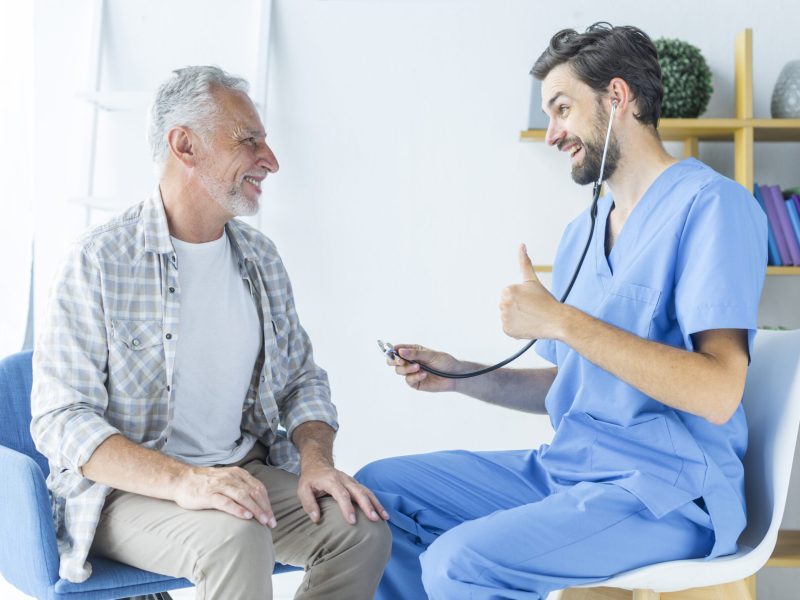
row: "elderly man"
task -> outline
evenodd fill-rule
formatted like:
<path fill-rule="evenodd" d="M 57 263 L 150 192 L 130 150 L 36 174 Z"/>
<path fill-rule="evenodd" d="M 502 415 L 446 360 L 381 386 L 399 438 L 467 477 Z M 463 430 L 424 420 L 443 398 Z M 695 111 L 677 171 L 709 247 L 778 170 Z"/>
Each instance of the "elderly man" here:
<path fill-rule="evenodd" d="M 275 560 L 307 569 L 297 599 L 371 599 L 389 555 L 390 539 L 384 509 L 370 491 L 334 467 L 331 446 L 338 426 L 325 372 L 314 363 L 310 342 L 298 319 L 287 274 L 272 241 L 234 217 L 256 213 L 265 178 L 279 169 L 244 81 L 212 66 L 179 69 L 159 88 L 150 116 L 149 140 L 160 175 L 158 188 L 148 200 L 85 235 L 71 252 L 54 285 L 47 318 L 35 347 L 32 433 L 38 448 L 52 464 L 49 480 L 61 558 L 60 576 L 78 582 L 90 576 L 89 552 L 163 574 L 187 578 L 196 584 L 198 599 L 271 599 L 271 574 Z"/>

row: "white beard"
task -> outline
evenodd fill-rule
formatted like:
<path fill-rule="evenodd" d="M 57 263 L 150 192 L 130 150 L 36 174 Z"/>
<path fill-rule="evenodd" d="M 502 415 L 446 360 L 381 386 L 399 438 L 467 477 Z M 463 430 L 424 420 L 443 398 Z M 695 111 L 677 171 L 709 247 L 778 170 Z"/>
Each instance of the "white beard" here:
<path fill-rule="evenodd" d="M 226 184 L 210 176 L 206 171 L 200 177 L 202 183 L 214 200 L 225 210 L 236 216 L 251 216 L 256 214 L 259 209 L 258 201 L 249 199 L 244 193 L 241 186 L 227 188 Z"/>

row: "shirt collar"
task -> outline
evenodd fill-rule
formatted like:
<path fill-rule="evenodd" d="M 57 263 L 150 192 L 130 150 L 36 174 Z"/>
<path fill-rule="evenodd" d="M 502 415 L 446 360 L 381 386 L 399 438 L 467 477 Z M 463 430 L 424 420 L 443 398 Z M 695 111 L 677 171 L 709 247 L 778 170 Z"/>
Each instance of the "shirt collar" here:
<path fill-rule="evenodd" d="M 159 186 L 156 186 L 149 198 L 145 201 L 142 211 L 142 216 L 144 228 L 145 251 L 161 254 L 175 252 L 170 237 L 169 227 Z M 239 223 L 236 219 L 231 219 L 225 226 L 235 254 L 243 260 L 257 260 L 257 254 L 246 238 Z"/>
<path fill-rule="evenodd" d="M 144 203 L 142 210 L 142 218 L 144 233 L 144 243 L 145 251 L 161 254 L 174 252 L 170 237 L 169 229 L 160 189 L 157 185 L 153 192 L 150 196 Z"/>

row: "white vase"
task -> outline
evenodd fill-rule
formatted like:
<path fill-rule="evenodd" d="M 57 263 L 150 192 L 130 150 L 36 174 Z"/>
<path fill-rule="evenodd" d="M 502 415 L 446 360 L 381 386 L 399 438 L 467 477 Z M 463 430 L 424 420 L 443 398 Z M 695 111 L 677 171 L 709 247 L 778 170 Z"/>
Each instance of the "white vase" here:
<path fill-rule="evenodd" d="M 800 60 L 794 60 L 787 63 L 781 71 L 774 88 L 771 103 L 771 114 L 773 118 L 800 118 Z"/>

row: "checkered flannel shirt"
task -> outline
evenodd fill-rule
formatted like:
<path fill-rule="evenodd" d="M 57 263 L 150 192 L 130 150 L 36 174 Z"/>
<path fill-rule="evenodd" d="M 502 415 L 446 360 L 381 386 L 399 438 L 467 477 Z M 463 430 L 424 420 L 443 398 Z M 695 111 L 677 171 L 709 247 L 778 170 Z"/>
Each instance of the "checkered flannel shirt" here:
<path fill-rule="evenodd" d="M 60 577 L 77 583 L 92 574 L 87 558 L 109 487 L 84 478 L 81 469 L 101 442 L 119 432 L 142 447 L 162 449 L 171 431 L 173 368 L 179 332 L 180 297 L 179 264 L 171 241 L 161 196 L 157 189 L 151 198 L 83 236 L 71 252 L 53 286 L 46 318 L 35 345 L 31 433 L 39 451 L 47 457 L 51 466 L 48 479 L 60 557 Z M 327 374 L 314 362 L 309 338 L 299 323 L 287 273 L 272 241 L 253 228 L 235 219 L 225 225 L 242 275 L 255 301 L 263 333 L 263 343 L 243 406 L 242 429 L 256 435 L 269 449 L 269 463 L 294 473 L 299 471 L 299 455 L 290 440 L 294 428 L 307 421 L 322 421 L 338 429 L 336 409 L 331 402 Z"/>

